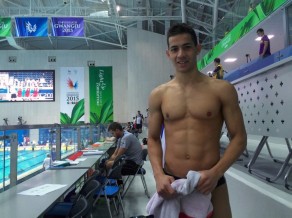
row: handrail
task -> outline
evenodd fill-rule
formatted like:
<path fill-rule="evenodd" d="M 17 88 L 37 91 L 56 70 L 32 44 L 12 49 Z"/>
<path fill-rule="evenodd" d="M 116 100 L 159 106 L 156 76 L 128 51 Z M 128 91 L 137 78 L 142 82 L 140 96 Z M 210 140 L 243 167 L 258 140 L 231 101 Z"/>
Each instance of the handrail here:
<path fill-rule="evenodd" d="M 56 160 L 60 160 L 75 151 L 83 149 L 90 144 L 100 140 L 101 132 L 106 131 L 106 128 L 100 126 L 95 124 L 78 124 L 74 125 L 70 124 L 54 124 L 21 125 L 0 126 L 0 142 L 2 145 L 0 148 L 0 154 L 3 155 L 3 160 L 0 164 L 3 164 L 3 168 L 0 172 L 2 174 L 3 180 L 0 185 L 0 193 L 3 186 L 3 190 L 10 182 L 10 186 L 17 184 L 21 166 L 17 166 L 21 163 L 17 160 L 19 156 L 18 153 L 21 150 L 35 151 L 39 149 L 44 149 L 47 153 L 51 153 L 52 158 Z M 34 165 L 41 167 L 43 160 L 40 160 L 40 157 L 34 157 L 35 163 L 30 163 L 30 167 Z M 25 130 L 25 134 L 29 137 L 30 141 L 29 143 L 22 143 L 22 137 L 27 137 L 18 134 L 22 134 L 22 130 Z M 8 166 L 10 169 L 10 175 L 8 181 L 5 175 Z M 4 157 L 6 152 L 10 152 L 11 158 Z M 13 167 L 15 173 L 11 174 L 11 167 Z M 29 177 L 29 172 L 25 172 L 26 176 Z M 40 144 L 41 139 L 45 143 Z M 43 136 L 39 136 L 42 131 Z M 64 150 L 66 154 L 62 154 Z M 103 135 L 107 135 L 104 132 Z"/>
<path fill-rule="evenodd" d="M 270 69 L 277 67 L 291 61 L 292 59 L 292 45 L 291 45 L 267 57 L 262 59 L 260 58 L 256 59 L 233 70 L 224 75 L 224 79 L 232 83 L 233 84 L 237 83 L 241 81 L 265 72 Z"/>

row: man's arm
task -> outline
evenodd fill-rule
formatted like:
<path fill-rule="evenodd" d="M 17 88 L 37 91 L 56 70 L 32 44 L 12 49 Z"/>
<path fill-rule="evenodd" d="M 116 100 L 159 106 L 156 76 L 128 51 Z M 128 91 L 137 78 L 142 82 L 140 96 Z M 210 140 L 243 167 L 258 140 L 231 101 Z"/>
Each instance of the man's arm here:
<path fill-rule="evenodd" d="M 214 70 L 212 74 L 212 76 L 218 78 L 219 71 L 221 70 L 221 66 L 217 66 Z M 219 74 L 219 76 L 220 76 L 220 75 Z"/>
<path fill-rule="evenodd" d="M 113 166 L 114 162 L 116 159 L 117 158 L 122 155 L 126 152 L 126 148 L 122 148 L 118 147 L 120 148 L 116 148 L 115 152 L 112 155 L 106 162 L 105 164 L 107 169 L 109 169 Z"/>
<path fill-rule="evenodd" d="M 161 108 L 161 99 L 157 96 L 159 96 L 159 90 L 154 90 L 151 94 L 149 98 L 149 107 L 148 128 L 148 146 L 149 158 L 153 169 L 154 175 L 155 177 L 160 174 L 164 174 L 162 168 L 162 155 L 163 157 L 160 135 L 162 126 L 163 118 Z"/>
<path fill-rule="evenodd" d="M 111 157 L 110 160 L 114 160 L 118 157 L 124 154 L 126 150 L 125 148 L 117 148 Z"/>
<path fill-rule="evenodd" d="M 215 165 L 214 169 L 223 175 L 225 171 L 227 171 L 230 166 L 236 161 L 243 152 L 246 147 L 247 141 L 247 137 L 243 119 L 241 110 L 238 103 L 238 98 L 237 93 L 233 85 L 227 83 L 226 89 L 222 93 L 222 105 L 224 120 L 228 131 L 231 137 L 230 143 L 227 148 L 219 162 Z"/>
<path fill-rule="evenodd" d="M 213 74 L 215 74 L 221 70 L 221 68 L 222 67 L 218 66 L 214 69 Z"/>
<path fill-rule="evenodd" d="M 108 160 L 114 160 L 117 156 L 119 148 L 117 147 L 114 152 L 110 157 Z"/>
<path fill-rule="evenodd" d="M 161 109 L 161 103 L 162 105 L 161 97 L 162 89 L 157 88 L 153 90 L 149 98 L 149 105 L 148 128 L 148 149 L 149 157 L 153 171 L 156 184 L 157 193 L 164 198 L 168 198 L 172 197 L 175 192 L 172 188 L 170 184 L 174 181 L 173 177 L 167 176 L 164 174 L 162 166 L 163 166 L 162 159 L 163 154 L 162 149 L 160 136 L 163 120 L 163 115 Z"/>
<path fill-rule="evenodd" d="M 201 180 L 197 188 L 201 192 L 207 194 L 209 193 L 216 187 L 218 179 L 224 175 L 224 174 L 238 158 L 242 153 L 246 147 L 247 139 L 246 133 L 243 120 L 242 114 L 240 108 L 238 104 L 238 100 L 237 93 L 234 87 L 230 84 L 224 81 L 223 87 L 221 87 L 220 96 L 222 104 L 222 111 L 225 122 L 229 133 L 231 137 L 230 143 L 221 158 L 214 167 L 209 170 L 202 172 L 201 176 Z"/>
<path fill-rule="evenodd" d="M 268 48 L 269 44 L 269 40 L 267 36 L 264 36 L 262 40 L 263 40 L 264 45 L 262 53 L 260 55 L 262 58 L 264 56 Z"/>
<path fill-rule="evenodd" d="M 264 46 L 263 51 L 261 55 L 262 56 L 264 56 L 268 48 L 269 42 L 265 40 L 263 43 L 264 43 Z"/>

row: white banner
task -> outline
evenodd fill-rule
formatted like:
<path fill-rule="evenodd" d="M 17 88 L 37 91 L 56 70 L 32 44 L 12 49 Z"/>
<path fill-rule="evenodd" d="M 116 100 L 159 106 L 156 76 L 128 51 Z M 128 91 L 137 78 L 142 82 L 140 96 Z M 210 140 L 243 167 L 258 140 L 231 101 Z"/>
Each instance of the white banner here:
<path fill-rule="evenodd" d="M 83 110 L 84 112 L 84 67 L 61 67 L 60 70 L 60 104 L 61 120 L 61 124 L 74 124 L 80 121 L 84 121 L 84 116 L 80 117 L 80 114 L 74 114 L 74 112 L 79 111 L 80 112 L 80 107 L 77 111 L 75 106 L 77 103 L 82 101 L 83 103 L 82 105 L 77 105 L 79 106 L 83 106 Z"/>

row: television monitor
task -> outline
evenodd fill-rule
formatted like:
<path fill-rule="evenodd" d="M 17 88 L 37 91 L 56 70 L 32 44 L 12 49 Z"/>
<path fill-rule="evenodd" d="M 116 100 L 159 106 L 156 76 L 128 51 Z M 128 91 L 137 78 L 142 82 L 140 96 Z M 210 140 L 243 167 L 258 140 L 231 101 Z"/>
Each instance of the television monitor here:
<path fill-rule="evenodd" d="M 46 102 L 55 101 L 55 70 L 0 70 L 0 102 Z"/>

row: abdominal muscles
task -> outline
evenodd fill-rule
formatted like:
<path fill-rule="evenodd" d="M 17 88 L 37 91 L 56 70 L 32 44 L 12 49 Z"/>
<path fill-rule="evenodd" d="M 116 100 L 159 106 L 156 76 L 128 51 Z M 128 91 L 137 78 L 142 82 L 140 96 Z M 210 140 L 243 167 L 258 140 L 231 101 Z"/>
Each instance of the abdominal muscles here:
<path fill-rule="evenodd" d="M 202 122 L 196 123 L 192 122 L 192 125 L 188 125 L 188 123 L 184 123 L 185 127 L 179 126 L 183 123 L 177 123 L 177 125 L 165 125 L 166 146 L 165 159 L 165 167 L 167 172 L 179 177 L 185 177 L 188 171 L 192 170 L 196 171 L 207 170 L 211 168 L 219 161 L 220 157 L 220 143 L 219 143 L 221 131 L 222 123 L 221 121 L 217 122 L 211 121 L 213 122 Z"/>

